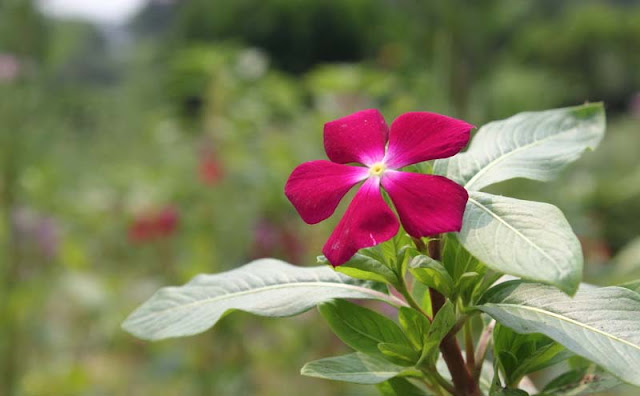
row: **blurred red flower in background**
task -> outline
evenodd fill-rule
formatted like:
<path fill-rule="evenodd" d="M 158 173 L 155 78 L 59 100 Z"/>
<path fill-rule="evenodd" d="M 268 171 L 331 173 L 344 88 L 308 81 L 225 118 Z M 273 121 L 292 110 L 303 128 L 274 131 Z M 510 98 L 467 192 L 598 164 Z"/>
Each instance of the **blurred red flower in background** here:
<path fill-rule="evenodd" d="M 131 242 L 138 243 L 149 242 L 168 237 L 176 230 L 179 222 L 179 212 L 174 206 L 167 206 L 162 209 L 144 213 L 136 216 L 130 225 L 128 234 Z"/>
<path fill-rule="evenodd" d="M 223 173 L 221 163 L 217 160 L 215 155 L 211 150 L 207 150 L 201 155 L 199 164 L 198 171 L 199 178 L 202 183 L 206 185 L 214 185 L 222 179 Z"/>

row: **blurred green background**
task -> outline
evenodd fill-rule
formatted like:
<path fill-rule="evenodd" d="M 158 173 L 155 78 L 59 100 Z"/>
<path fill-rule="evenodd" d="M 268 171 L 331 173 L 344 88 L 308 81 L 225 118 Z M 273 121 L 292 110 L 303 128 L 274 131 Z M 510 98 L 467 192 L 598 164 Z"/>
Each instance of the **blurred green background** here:
<path fill-rule="evenodd" d="M 137 340 L 120 329 L 120 321 L 161 286 L 182 284 L 199 272 L 213 273 L 234 268 L 258 257 L 273 256 L 301 265 L 312 265 L 336 219 L 311 227 L 302 223 L 281 192 L 289 172 L 302 161 L 323 158 L 322 123 L 364 108 L 380 108 L 389 121 L 405 111 L 434 111 L 464 119 L 476 125 L 521 112 L 604 100 L 609 129 L 601 147 L 568 168 L 556 182 L 512 181 L 492 189 L 518 197 L 551 202 L 562 208 L 584 245 L 587 282 L 609 284 L 640 277 L 640 40 L 640 1 L 491 0 L 476 2 L 457 0 L 157 0 L 143 1 L 130 18 L 92 20 L 55 12 L 54 1 L 0 0 L 0 395 L 376 395 L 369 387 L 330 383 L 297 375 L 304 362 L 345 351 L 314 311 L 295 318 L 271 320 L 236 312 L 215 328 L 197 337 L 152 343 Z"/>

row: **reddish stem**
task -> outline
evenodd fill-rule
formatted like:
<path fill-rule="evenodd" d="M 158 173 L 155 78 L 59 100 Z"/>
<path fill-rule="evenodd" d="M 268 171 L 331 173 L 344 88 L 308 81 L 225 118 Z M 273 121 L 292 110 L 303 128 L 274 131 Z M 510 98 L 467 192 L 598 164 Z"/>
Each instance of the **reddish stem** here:
<path fill-rule="evenodd" d="M 465 362 L 459 345 L 457 341 L 455 333 L 451 332 L 445 336 L 440 345 L 440 350 L 450 372 L 454 386 L 459 396 L 481 396 L 480 390 L 477 382 L 473 377 Z M 442 307 L 446 301 L 445 297 L 433 288 L 429 289 L 431 300 L 433 317 Z M 441 256 L 441 247 L 439 239 L 432 239 L 429 243 L 427 249 L 430 256 L 436 260 L 440 260 Z"/>

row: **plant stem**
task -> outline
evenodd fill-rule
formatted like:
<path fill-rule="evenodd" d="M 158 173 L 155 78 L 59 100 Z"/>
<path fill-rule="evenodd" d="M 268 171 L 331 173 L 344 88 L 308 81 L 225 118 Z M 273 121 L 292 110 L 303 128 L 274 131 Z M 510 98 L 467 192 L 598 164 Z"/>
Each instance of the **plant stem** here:
<path fill-rule="evenodd" d="M 481 335 L 480 339 L 479 339 L 475 356 L 475 367 L 473 372 L 473 376 L 476 381 L 479 379 L 482 370 L 483 362 L 485 358 L 492 338 L 492 334 L 496 323 L 493 319 L 486 327 Z"/>
<path fill-rule="evenodd" d="M 456 338 L 455 333 L 451 332 L 445 336 L 440 345 L 440 350 L 450 372 L 455 389 L 455 395 L 464 396 L 479 396 L 481 395 L 478 383 L 472 376 L 470 371 L 465 363 L 461 350 Z M 432 305 L 432 310 L 434 317 L 446 302 L 445 297 L 433 288 L 429 289 Z M 432 239 L 429 243 L 427 250 L 428 254 L 435 260 L 440 260 L 441 256 L 441 252 L 440 239 Z"/>
<path fill-rule="evenodd" d="M 427 376 L 432 379 L 440 386 L 448 392 L 455 395 L 456 394 L 456 390 L 449 381 L 442 377 L 435 367 L 430 367 L 429 371 L 423 370 L 423 373 Z"/>
<path fill-rule="evenodd" d="M 399 281 L 397 285 L 396 284 L 396 289 L 400 292 L 410 306 L 422 314 L 431 322 L 432 318 L 427 314 L 417 302 L 409 291 L 407 287 L 406 282 L 403 275 L 401 274 L 398 275 Z"/>
<path fill-rule="evenodd" d="M 469 371 L 472 372 L 475 368 L 474 346 L 471 325 L 471 321 L 467 321 L 464 326 L 465 349 L 466 359 L 466 364 Z"/>

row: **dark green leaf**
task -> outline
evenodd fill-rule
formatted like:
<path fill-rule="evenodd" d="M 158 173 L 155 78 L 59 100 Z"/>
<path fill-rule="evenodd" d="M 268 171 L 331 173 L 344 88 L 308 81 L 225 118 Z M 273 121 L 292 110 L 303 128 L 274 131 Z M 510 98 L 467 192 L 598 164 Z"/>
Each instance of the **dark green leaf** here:
<path fill-rule="evenodd" d="M 422 389 L 416 385 L 405 378 L 399 377 L 395 377 L 377 385 L 377 388 L 383 396 L 432 396 L 433 394 L 427 391 Z"/>
<path fill-rule="evenodd" d="M 409 267 L 412 274 L 421 282 L 448 297 L 452 294 L 454 286 L 453 280 L 441 262 L 435 260 L 428 256 L 420 255 L 411 260 Z"/>
<path fill-rule="evenodd" d="M 385 283 L 393 285 L 397 283 L 397 278 L 395 274 L 391 269 L 381 262 L 369 256 L 358 253 L 356 253 L 349 261 L 335 268 L 335 270 L 351 277 L 359 279 Z M 317 260 L 319 264 L 330 265 L 325 256 L 318 256 Z"/>
<path fill-rule="evenodd" d="M 434 362 L 437 357 L 440 344 L 442 340 L 454 326 L 456 322 L 456 318 L 454 308 L 450 301 L 447 301 L 434 317 L 428 332 L 420 361 Z"/>
<path fill-rule="evenodd" d="M 388 343 L 410 345 L 409 341 L 397 324 L 390 319 L 374 311 L 344 300 L 335 300 L 318 306 L 318 310 L 329 324 L 334 333 L 346 344 L 357 351 L 375 355 L 382 355 L 377 344 Z"/>
<path fill-rule="evenodd" d="M 428 331 L 430 327 L 430 322 L 424 315 L 412 308 L 406 307 L 400 307 L 398 314 L 398 322 L 416 351 L 422 351 Z"/>
<path fill-rule="evenodd" d="M 494 355 L 498 357 L 498 361 L 503 369 L 504 377 L 507 384 L 513 386 L 517 385 L 522 377 L 528 374 L 553 365 L 572 356 L 562 345 L 558 344 L 546 336 L 539 334 L 519 334 L 507 327 L 497 324 L 493 332 L 494 346 Z"/>
<path fill-rule="evenodd" d="M 406 344 L 381 343 L 377 345 L 379 350 L 389 360 L 399 365 L 412 366 L 417 362 L 420 356 L 418 351 Z"/>
<path fill-rule="evenodd" d="M 519 389 L 505 388 L 497 388 L 499 389 L 495 389 L 490 392 L 490 396 L 529 396 L 529 394 L 523 390 Z"/>

